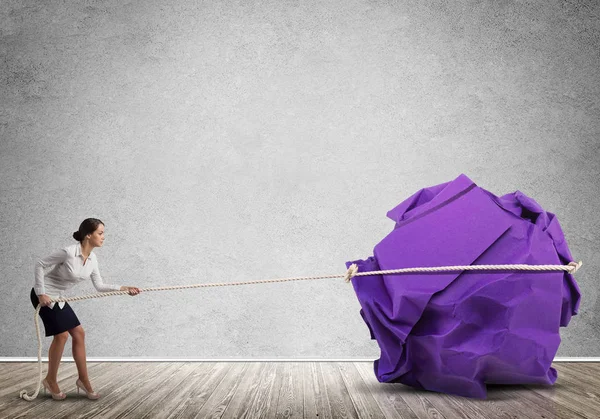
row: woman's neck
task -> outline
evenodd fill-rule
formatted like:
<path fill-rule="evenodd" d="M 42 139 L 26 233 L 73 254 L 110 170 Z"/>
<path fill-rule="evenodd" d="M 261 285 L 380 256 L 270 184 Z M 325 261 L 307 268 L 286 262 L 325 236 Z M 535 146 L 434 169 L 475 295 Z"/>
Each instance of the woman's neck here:
<path fill-rule="evenodd" d="M 93 246 L 87 242 L 83 242 L 81 245 L 81 251 L 83 255 L 85 258 L 89 257 L 90 254 L 93 249 Z"/>

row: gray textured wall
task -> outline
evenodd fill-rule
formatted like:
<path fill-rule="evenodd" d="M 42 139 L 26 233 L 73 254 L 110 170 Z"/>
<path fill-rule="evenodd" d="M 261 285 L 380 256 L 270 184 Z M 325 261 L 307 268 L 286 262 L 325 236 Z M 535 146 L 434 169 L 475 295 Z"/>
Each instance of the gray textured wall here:
<path fill-rule="evenodd" d="M 371 256 L 373 246 L 394 227 L 386 212 L 418 189 L 453 179 L 462 172 L 496 195 L 521 190 L 558 216 L 574 256 L 585 265 L 576 275 L 583 294 L 581 312 L 563 332 L 559 356 L 600 356 L 598 287 L 600 218 L 599 21 L 597 2 L 423 1 L 308 1 L 51 2 L 1 1 L 0 84 L 0 295 L 0 356 L 37 356 L 32 310 L 28 297 L 35 259 L 74 241 L 69 237 L 85 217 L 98 217 L 106 223 L 106 245 L 96 250 L 103 276 L 109 282 L 140 287 L 345 273 L 344 261 Z M 89 357 L 302 358 L 375 358 L 380 352 L 370 339 L 351 286 L 341 279 L 149 293 L 136 297 L 111 297 L 72 304 L 87 331 Z M 90 282 L 72 291 L 78 295 L 94 291 Z"/>

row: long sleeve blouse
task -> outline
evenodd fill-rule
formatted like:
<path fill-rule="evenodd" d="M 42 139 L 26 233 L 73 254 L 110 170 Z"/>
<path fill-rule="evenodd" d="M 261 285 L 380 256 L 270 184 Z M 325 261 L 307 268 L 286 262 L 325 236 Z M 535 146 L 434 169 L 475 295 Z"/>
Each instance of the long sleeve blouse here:
<path fill-rule="evenodd" d="M 105 284 L 100 274 L 98 267 L 98 262 L 93 250 L 85 262 L 81 249 L 81 244 L 77 243 L 60 249 L 45 257 L 38 260 L 35 266 L 35 277 L 34 290 L 37 295 L 45 294 L 53 298 L 62 298 L 67 290 L 86 280 L 91 279 L 93 284 L 97 291 L 104 292 L 120 290 L 120 285 L 110 284 Z M 44 273 L 44 269 L 54 266 L 49 272 Z"/>

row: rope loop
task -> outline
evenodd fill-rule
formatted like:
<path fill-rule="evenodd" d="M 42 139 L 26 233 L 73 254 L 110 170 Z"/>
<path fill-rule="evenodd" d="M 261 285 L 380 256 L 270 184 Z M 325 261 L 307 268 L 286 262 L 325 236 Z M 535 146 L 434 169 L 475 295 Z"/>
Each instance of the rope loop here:
<path fill-rule="evenodd" d="M 569 271 L 570 274 L 574 274 L 575 273 L 580 269 L 582 265 L 582 261 L 577 262 L 571 261 L 567 266 L 573 267 Z"/>
<path fill-rule="evenodd" d="M 346 283 L 350 282 L 353 277 L 355 276 L 358 271 L 358 267 L 356 264 L 352 264 L 348 269 L 345 275 L 344 280 Z"/>

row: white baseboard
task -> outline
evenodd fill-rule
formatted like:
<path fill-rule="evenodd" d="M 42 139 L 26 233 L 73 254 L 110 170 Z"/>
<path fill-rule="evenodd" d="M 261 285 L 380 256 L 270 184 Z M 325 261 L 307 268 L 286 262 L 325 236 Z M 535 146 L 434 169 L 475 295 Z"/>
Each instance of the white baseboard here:
<path fill-rule="evenodd" d="M 100 358 L 88 357 L 86 362 L 373 362 L 374 359 L 282 359 L 210 359 L 188 358 Z M 600 357 L 556 357 L 553 362 L 600 362 Z M 37 357 L 0 357 L 0 362 L 38 362 Z M 73 357 L 63 357 L 61 362 L 74 362 Z M 42 362 L 48 362 L 48 357 L 42 357 Z"/>

